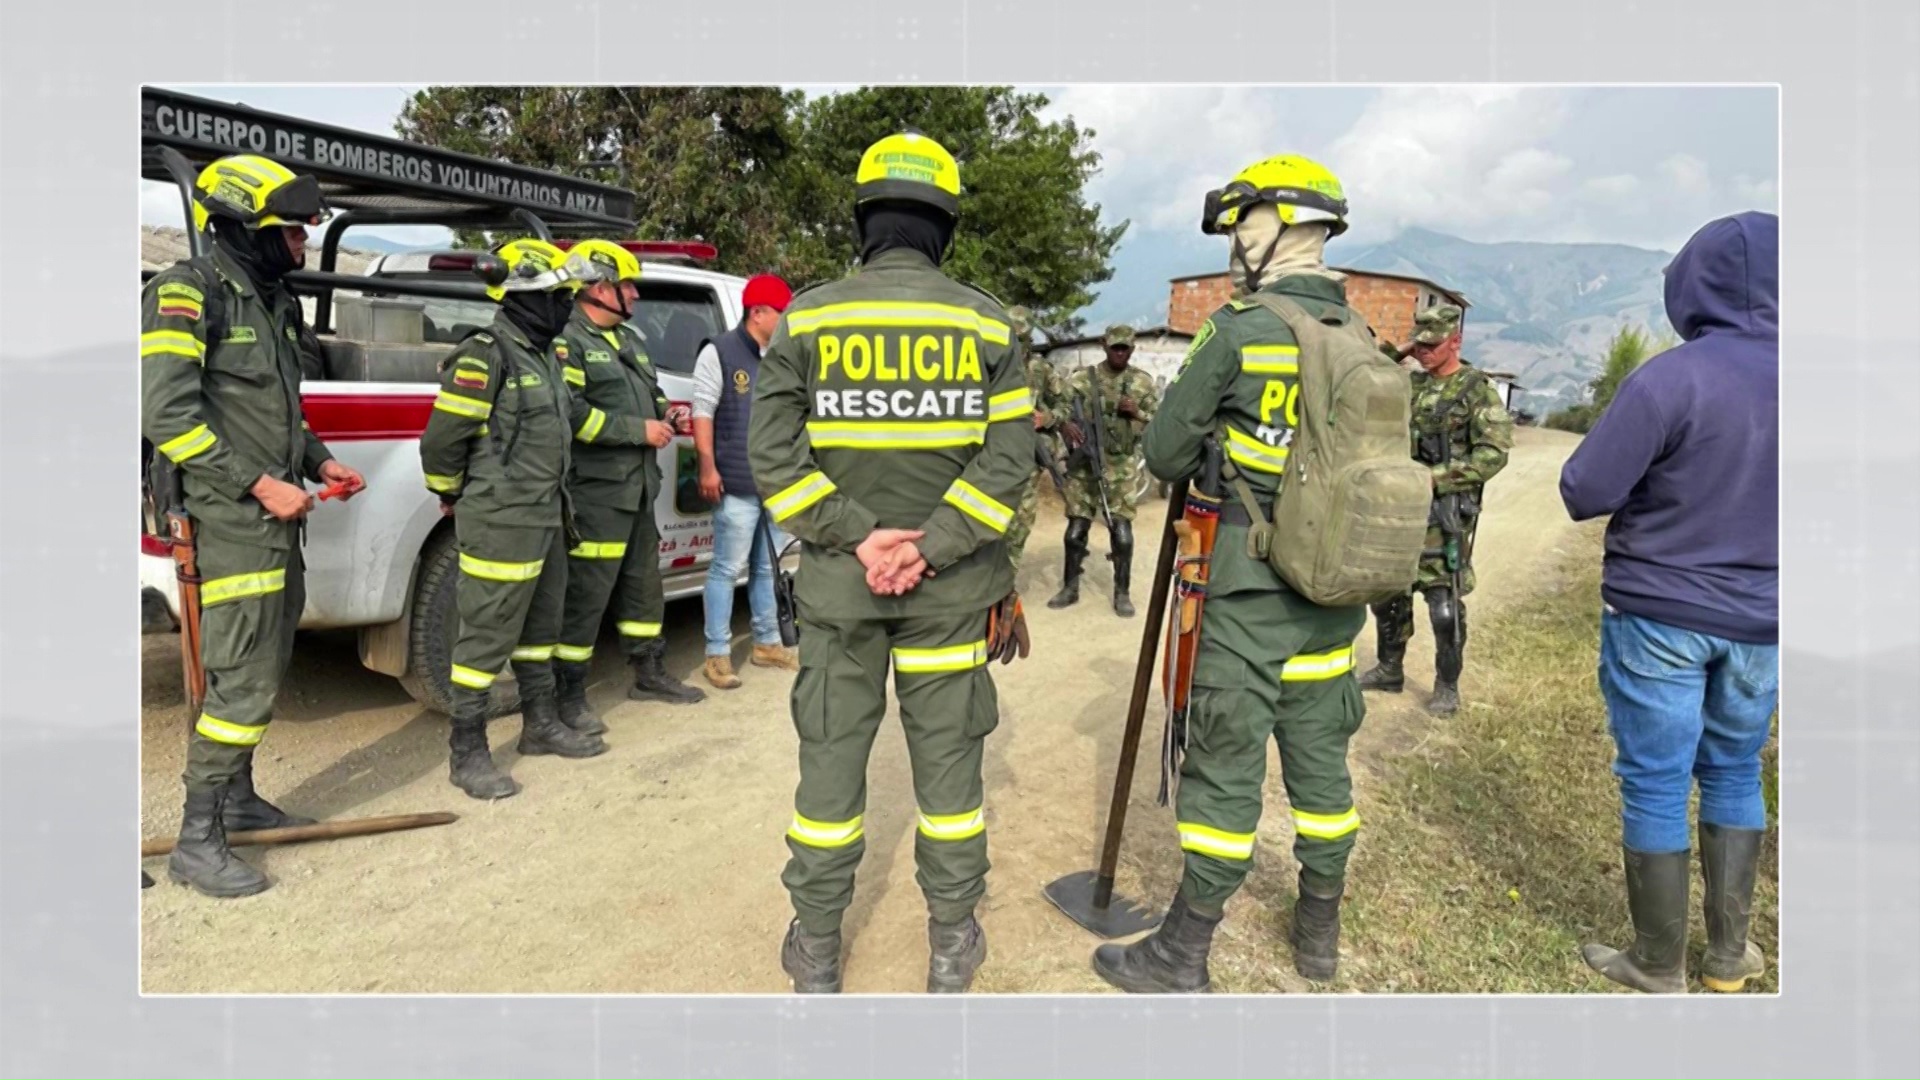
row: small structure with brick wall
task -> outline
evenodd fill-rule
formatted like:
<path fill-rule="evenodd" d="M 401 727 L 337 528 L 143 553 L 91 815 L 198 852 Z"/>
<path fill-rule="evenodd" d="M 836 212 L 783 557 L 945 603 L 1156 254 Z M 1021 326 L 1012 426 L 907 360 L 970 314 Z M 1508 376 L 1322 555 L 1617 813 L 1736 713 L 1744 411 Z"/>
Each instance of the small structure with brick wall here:
<path fill-rule="evenodd" d="M 1453 303 L 1465 310 L 1471 306 L 1461 293 L 1423 278 L 1335 267 L 1336 271 L 1346 276 L 1347 302 L 1363 316 L 1379 338 L 1404 348 L 1411 337 L 1414 315 L 1420 310 L 1438 303 Z M 1169 306 L 1169 325 L 1177 331 L 1192 334 L 1232 296 L 1231 278 L 1225 272 L 1172 279 Z"/>

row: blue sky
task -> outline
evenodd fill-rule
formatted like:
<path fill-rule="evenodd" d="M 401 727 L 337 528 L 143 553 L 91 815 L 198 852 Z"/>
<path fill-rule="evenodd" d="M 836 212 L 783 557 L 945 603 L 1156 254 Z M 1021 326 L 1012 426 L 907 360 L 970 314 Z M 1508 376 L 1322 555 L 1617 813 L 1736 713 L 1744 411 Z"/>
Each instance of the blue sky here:
<path fill-rule="evenodd" d="M 1279 87 L 1081 85 L 1032 87 L 1052 99 L 1046 113 L 1090 127 L 1104 167 L 1089 189 L 1107 220 L 1132 222 L 1115 260 L 1115 276 L 1085 315 L 1092 321 L 1162 322 L 1168 278 L 1224 268 L 1225 244 L 1197 231 L 1202 196 L 1247 164 L 1274 153 L 1297 152 L 1322 160 L 1341 177 L 1351 206 L 1352 230 L 1329 250 L 1332 260 L 1416 225 L 1478 241 L 1518 240 L 1621 243 L 1671 251 L 1705 220 L 1742 209 L 1777 210 L 1777 95 L 1771 88 Z M 402 104 L 416 87 L 180 86 L 187 92 L 388 135 Z M 145 185 L 141 219 L 149 224 L 179 224 L 178 198 L 156 185 Z M 379 233 L 406 242 L 435 243 L 439 230 L 385 229 Z"/>

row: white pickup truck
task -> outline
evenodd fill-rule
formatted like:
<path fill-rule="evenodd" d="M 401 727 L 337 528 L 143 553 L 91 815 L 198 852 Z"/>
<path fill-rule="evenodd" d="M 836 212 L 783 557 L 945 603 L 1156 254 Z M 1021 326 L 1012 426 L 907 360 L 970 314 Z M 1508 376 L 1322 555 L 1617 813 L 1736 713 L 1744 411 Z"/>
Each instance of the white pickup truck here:
<path fill-rule="evenodd" d="M 337 458 L 364 474 L 368 488 L 346 503 L 320 502 L 309 518 L 304 554 L 308 595 L 300 629 L 356 629 L 366 667 L 397 677 L 416 701 L 445 712 L 449 704 L 450 649 L 457 624 L 455 597 L 457 555 L 452 526 L 425 485 L 417 446 L 438 388 L 437 364 L 469 329 L 491 323 L 494 308 L 485 302 L 381 295 L 377 279 L 472 281 L 454 253 L 404 253 L 380 257 L 366 272 L 373 280 L 360 295 L 336 290 L 332 302 L 339 333 L 320 336 L 325 376 L 302 381 L 305 418 Z M 718 336 L 740 320 L 743 280 L 674 261 L 644 261 L 651 250 L 675 245 L 635 243 L 645 268 L 633 325 L 642 332 L 669 401 L 691 406 L 694 357 L 702 339 Z M 668 600 L 701 591 L 712 552 L 710 509 L 697 488 L 697 459 L 690 436 L 660 450 L 665 483 L 653 509 L 662 539 L 659 556 Z M 176 623 L 179 615 L 174 567 L 161 522 L 146 521 L 139 580 L 150 608 L 155 593 Z M 495 708 L 512 708 L 517 693 L 505 678 Z"/>

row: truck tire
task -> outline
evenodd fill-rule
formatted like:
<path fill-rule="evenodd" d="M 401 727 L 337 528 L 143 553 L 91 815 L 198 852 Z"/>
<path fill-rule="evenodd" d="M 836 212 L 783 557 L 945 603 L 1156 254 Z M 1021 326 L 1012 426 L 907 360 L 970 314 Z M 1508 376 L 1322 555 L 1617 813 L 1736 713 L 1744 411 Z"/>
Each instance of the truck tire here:
<path fill-rule="evenodd" d="M 456 599 L 459 576 L 457 542 L 452 528 L 444 528 L 431 536 L 421 552 L 410 610 L 408 673 L 399 679 L 403 687 L 420 705 L 443 714 L 452 713 L 451 652 L 459 624 Z M 494 686 L 488 716 L 499 717 L 519 710 L 518 686 L 507 671 Z"/>

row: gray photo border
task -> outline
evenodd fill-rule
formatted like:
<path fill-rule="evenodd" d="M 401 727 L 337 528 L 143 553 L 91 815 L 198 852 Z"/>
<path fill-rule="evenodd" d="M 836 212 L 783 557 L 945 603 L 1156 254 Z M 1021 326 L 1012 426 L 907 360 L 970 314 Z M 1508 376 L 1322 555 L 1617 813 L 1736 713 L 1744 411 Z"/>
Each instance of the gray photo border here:
<path fill-rule="evenodd" d="M 1855 2 L 1816 10 L 1775 0 L 1677 0 L 1606 7 L 1519 0 L 1463 0 L 1441 8 L 1399 0 L 1317 0 L 1253 9 L 1114 0 L 849 3 L 739 1 L 724 8 L 576 0 L 538 5 L 330 0 L 272 9 L 223 5 L 7 5 L 0 45 L 0 470 L 0 620 L 0 1070 L 10 1076 L 589 1076 L 1920 1075 L 1920 698 L 1920 507 L 1916 303 L 1920 295 L 1920 16 L 1907 4 Z M 138 682 L 127 448 L 138 409 L 132 345 L 136 102 L 140 82 L 979 82 L 1214 81 L 1224 69 L 1249 82 L 1780 83 L 1783 109 L 1782 197 L 1795 200 L 1785 236 L 1784 682 L 1794 721 L 1783 765 L 1786 992 L 1770 998 L 1242 996 L 1217 1000 L 1085 998 L 142 998 L 137 992 L 138 897 L 129 850 L 137 835 Z"/>

